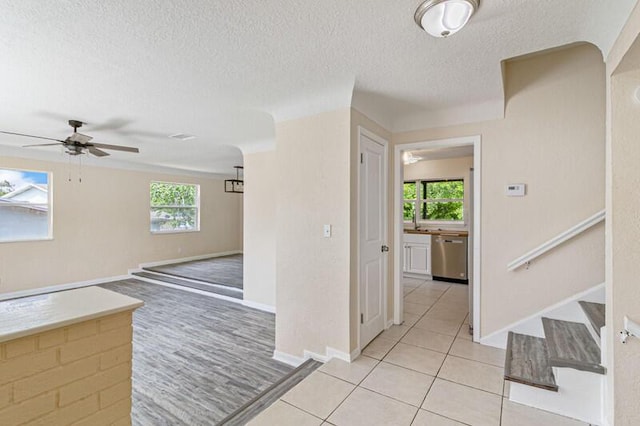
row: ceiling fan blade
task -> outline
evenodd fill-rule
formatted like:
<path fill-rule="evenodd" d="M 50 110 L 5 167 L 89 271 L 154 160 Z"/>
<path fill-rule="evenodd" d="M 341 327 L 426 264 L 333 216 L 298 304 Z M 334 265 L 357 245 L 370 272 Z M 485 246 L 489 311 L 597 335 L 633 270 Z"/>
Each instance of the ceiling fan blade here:
<path fill-rule="evenodd" d="M 57 146 L 61 144 L 58 142 L 59 143 L 41 144 L 36 144 L 24 145 L 21 147 L 30 147 L 47 146 Z"/>
<path fill-rule="evenodd" d="M 39 139 L 50 140 L 64 143 L 64 141 L 59 139 L 44 137 L 26 134 L 11 132 L 4 131 L 0 131 L 0 133 L 4 134 L 20 136 L 35 138 Z"/>
<path fill-rule="evenodd" d="M 110 154 L 97 148 L 93 146 L 89 146 L 88 149 L 89 152 L 94 155 L 98 157 L 100 157 L 109 156 Z"/>
<path fill-rule="evenodd" d="M 133 123 L 133 120 L 126 119 L 122 118 L 111 118 L 105 122 L 95 125 L 89 126 L 89 130 L 92 132 L 106 130 L 116 131 L 122 129 L 127 126 Z"/>
<path fill-rule="evenodd" d="M 123 151 L 135 153 L 139 153 L 139 149 L 134 147 L 121 146 L 117 145 L 112 145 L 97 143 L 92 143 L 92 145 L 98 148 L 108 149 L 113 150 Z"/>
<path fill-rule="evenodd" d="M 70 136 L 69 136 L 68 140 L 75 143 L 79 143 L 85 145 L 90 142 L 93 138 L 93 137 L 79 133 L 75 132 Z"/>

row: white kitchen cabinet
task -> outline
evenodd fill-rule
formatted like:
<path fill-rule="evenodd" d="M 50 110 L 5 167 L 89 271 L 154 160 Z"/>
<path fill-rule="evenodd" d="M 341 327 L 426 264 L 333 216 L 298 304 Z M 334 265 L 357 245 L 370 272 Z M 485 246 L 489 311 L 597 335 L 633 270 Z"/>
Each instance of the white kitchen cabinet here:
<path fill-rule="evenodd" d="M 425 234 L 404 234 L 404 272 L 412 274 L 429 275 L 431 274 L 431 235 Z"/>

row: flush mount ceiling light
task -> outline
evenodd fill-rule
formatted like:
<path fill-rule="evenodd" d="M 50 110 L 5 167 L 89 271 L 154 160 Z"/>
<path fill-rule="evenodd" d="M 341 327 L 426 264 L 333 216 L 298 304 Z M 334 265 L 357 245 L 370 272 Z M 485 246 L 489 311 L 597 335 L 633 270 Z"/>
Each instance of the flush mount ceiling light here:
<path fill-rule="evenodd" d="M 480 0 L 426 0 L 417 9 L 414 17 L 417 24 L 428 33 L 435 37 L 447 37 L 457 32 L 463 28 L 478 8 Z"/>

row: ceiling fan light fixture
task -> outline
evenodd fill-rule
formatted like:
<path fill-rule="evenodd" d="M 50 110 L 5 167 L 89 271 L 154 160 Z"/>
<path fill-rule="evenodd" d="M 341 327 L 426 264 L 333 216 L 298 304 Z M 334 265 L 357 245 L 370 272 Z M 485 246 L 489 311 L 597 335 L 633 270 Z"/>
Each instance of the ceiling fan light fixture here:
<path fill-rule="evenodd" d="M 447 37 L 461 30 L 468 22 L 471 17 L 477 10 L 479 6 L 480 0 L 425 0 L 418 8 L 415 13 L 414 18 L 418 26 L 434 37 L 442 38 Z"/>
<path fill-rule="evenodd" d="M 403 161 L 405 165 L 413 164 L 418 162 L 422 160 L 423 158 L 418 156 L 414 156 L 411 152 L 406 151 L 403 155 Z"/>

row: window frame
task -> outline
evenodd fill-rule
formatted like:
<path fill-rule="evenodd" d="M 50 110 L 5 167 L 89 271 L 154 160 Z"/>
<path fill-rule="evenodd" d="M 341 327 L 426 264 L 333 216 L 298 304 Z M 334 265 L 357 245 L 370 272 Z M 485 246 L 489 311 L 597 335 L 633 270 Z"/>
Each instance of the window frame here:
<path fill-rule="evenodd" d="M 452 178 L 444 178 L 422 179 L 403 181 L 403 184 L 416 182 L 416 200 L 411 200 L 403 199 L 403 203 L 414 203 L 415 221 L 416 225 L 420 223 L 432 225 L 444 224 L 451 225 L 462 226 L 466 225 L 466 220 L 467 214 L 465 194 L 466 194 L 465 181 L 464 177 L 456 177 Z M 426 210 L 427 204 L 435 202 L 462 202 L 462 207 L 463 211 L 461 220 L 431 220 L 422 218 L 422 207 L 424 204 Z M 456 182 L 461 181 L 463 185 L 463 199 L 428 199 L 426 195 L 428 183 L 448 182 Z M 415 222 L 404 220 L 404 224 L 410 225 Z M 404 218 L 404 209 L 403 216 Z"/>
<path fill-rule="evenodd" d="M 173 182 L 153 180 L 149 184 L 149 230 L 152 235 L 175 234 L 201 232 L 200 219 L 201 215 L 200 212 L 201 208 L 200 185 L 195 183 Z M 195 208 L 196 214 L 195 225 L 193 229 L 181 229 L 159 230 L 153 230 L 152 228 L 151 217 L 152 209 L 157 207 L 172 208 Z M 166 205 L 156 206 L 152 205 L 151 194 L 151 186 L 155 183 L 166 184 L 170 185 L 193 186 L 196 188 L 195 202 L 195 206 L 181 205 Z"/>
<path fill-rule="evenodd" d="M 47 235 L 40 238 L 8 239 L 4 239 L 0 238 L 0 244 L 11 243 L 37 242 L 40 241 L 49 241 L 53 240 L 53 173 L 50 171 L 1 167 L 0 170 L 6 170 L 10 171 L 47 174 L 47 201 L 46 205 L 47 209 Z M 43 206 L 46 204 L 38 203 L 39 204 L 31 203 L 16 203 L 12 205 L 20 207 L 21 205 L 34 206 Z"/>
<path fill-rule="evenodd" d="M 412 224 L 418 218 L 416 209 L 419 196 L 419 182 L 420 181 L 416 180 L 403 181 L 403 197 L 404 195 L 404 185 L 409 184 L 413 184 L 417 187 L 415 189 L 416 195 L 416 199 L 407 199 L 403 198 L 403 212 L 402 214 L 404 218 L 404 204 L 413 204 L 413 208 L 414 216 L 412 220 L 408 220 L 404 219 L 405 224 Z"/>

